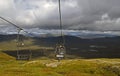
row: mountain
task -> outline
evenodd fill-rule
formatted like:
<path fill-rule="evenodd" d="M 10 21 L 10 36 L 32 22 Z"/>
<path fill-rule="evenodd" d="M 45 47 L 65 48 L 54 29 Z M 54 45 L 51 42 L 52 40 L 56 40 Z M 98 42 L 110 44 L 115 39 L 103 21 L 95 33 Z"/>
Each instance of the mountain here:
<path fill-rule="evenodd" d="M 69 35 L 65 36 L 64 35 L 65 41 L 65 45 L 67 49 L 67 54 L 80 56 L 88 58 L 95 57 L 102 57 L 106 58 L 104 57 L 111 58 L 120 58 L 120 46 L 119 48 L 120 43 L 120 39 L 119 35 L 118 37 L 107 37 L 101 38 L 85 39 L 73 36 L 67 36 Z M 40 42 L 37 41 L 41 40 L 43 42 L 42 44 L 49 46 L 50 46 L 54 47 L 57 42 L 58 44 L 61 39 L 61 37 L 48 37 L 46 38 L 38 38 L 36 39 L 35 37 L 36 42 L 35 40 L 35 44 L 40 45 Z"/>
<path fill-rule="evenodd" d="M 120 37 L 119 36 L 115 37 L 111 37 L 97 38 L 89 39 L 85 39 L 78 37 L 65 35 L 64 37 L 65 41 L 65 43 L 66 47 L 71 48 L 81 48 L 86 47 L 84 48 L 88 47 L 92 46 L 90 47 L 94 46 L 92 47 L 96 46 L 100 46 L 103 47 L 101 46 L 108 47 L 118 47 L 119 44 L 120 46 Z M 50 46 L 55 47 L 53 46 L 57 43 L 61 43 L 62 42 L 62 38 L 60 36 L 52 37 L 28 37 L 21 35 L 20 34 L 20 38 L 24 40 L 27 40 L 28 38 L 33 40 L 33 45 L 39 45 Z M 13 35 L 0 35 L 0 42 L 8 41 L 12 40 L 16 40 L 17 39 L 17 35 L 15 34 Z"/>
<path fill-rule="evenodd" d="M 80 56 L 88 58 L 93 57 L 118 57 L 119 59 L 120 55 L 119 55 L 120 53 L 120 46 L 119 48 L 120 42 L 120 38 L 119 36 L 115 37 L 111 37 L 97 38 L 89 39 L 85 39 L 78 37 L 66 35 L 64 36 L 65 42 L 65 44 L 67 51 L 66 50 L 67 54 L 73 55 Z M 33 50 L 33 46 L 35 47 L 34 50 L 37 49 L 35 50 L 41 49 L 38 47 L 52 47 L 54 48 L 56 44 L 61 42 L 62 38 L 60 36 L 56 37 L 58 36 L 54 37 L 29 37 L 29 40 L 28 37 L 21 35 L 19 36 L 24 39 L 26 44 L 28 43 L 29 44 L 30 42 L 30 47 L 25 46 L 25 47 L 30 48 L 32 47 Z M 16 40 L 17 35 L 15 34 L 13 35 L 0 35 L 0 43 L 2 42 L 6 42 L 6 43 L 11 40 L 12 42 L 12 40 Z M 0 49 L 2 48 L 1 46 Z"/>
<path fill-rule="evenodd" d="M 3 41 L 1 42 L 6 41 L 13 40 L 13 39 L 17 38 L 17 35 L 0 35 L 0 42 Z"/>
<path fill-rule="evenodd" d="M 120 36 L 120 31 L 102 31 L 88 30 L 77 30 L 63 29 L 62 31 L 64 35 L 73 36 L 74 36 L 86 39 L 95 38 L 111 37 Z M 26 33 L 22 31 L 20 33 L 27 36 L 38 37 L 53 37 L 54 35 L 54 37 L 62 35 L 61 34 L 60 35 L 61 31 L 60 29 L 48 29 L 34 28 L 23 28 L 24 30 L 28 32 L 29 33 Z M 4 27 L 0 28 L 0 34 L 7 35 L 17 34 L 18 33 L 16 28 L 14 27 Z"/>

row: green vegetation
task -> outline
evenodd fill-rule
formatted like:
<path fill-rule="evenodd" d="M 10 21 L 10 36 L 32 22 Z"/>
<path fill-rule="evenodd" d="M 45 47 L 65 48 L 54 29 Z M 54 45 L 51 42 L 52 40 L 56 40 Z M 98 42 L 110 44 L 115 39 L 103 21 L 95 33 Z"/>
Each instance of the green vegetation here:
<path fill-rule="evenodd" d="M 10 41 L 6 41 L 0 42 L 0 51 L 10 51 L 8 50 L 12 51 L 17 50 L 17 41 L 15 40 L 8 40 Z M 35 40 L 32 39 L 27 39 L 29 40 L 24 40 L 24 46 L 19 49 L 29 49 L 33 50 L 40 49 L 54 49 L 51 47 L 46 47 L 37 45 L 33 45 L 33 41 Z"/>
<path fill-rule="evenodd" d="M 28 48 L 32 50 L 34 56 L 35 56 L 33 60 L 27 61 L 16 61 L 14 57 L 10 56 L 7 54 L 6 54 L 8 51 L 14 55 L 14 54 L 16 55 L 17 54 L 13 51 L 17 50 L 16 44 L 16 40 L 14 39 L 6 41 L 6 40 L 0 42 L 0 76 L 120 76 L 120 59 L 79 59 L 81 57 L 79 57 L 75 55 L 66 55 L 67 57 L 68 58 L 59 62 L 56 60 L 51 58 L 55 58 L 54 57 L 53 51 L 54 52 L 52 47 L 46 47 L 48 45 L 45 43 L 46 46 L 44 47 L 40 42 L 42 41 L 37 40 L 39 44 L 35 44 L 36 42 L 32 39 L 24 40 L 25 44 L 25 46 L 20 49 L 28 49 Z M 41 56 L 38 54 L 42 52 L 44 51 L 44 55 L 42 56 Z M 86 53 L 88 54 L 89 57 L 90 55 L 90 53 Z M 41 49 L 45 49 L 46 50 L 39 50 Z M 72 53 L 75 52 L 73 49 Z M 82 55 L 84 54 L 77 52 Z M 47 50 L 46 49 L 49 49 L 49 51 Z M 95 55 L 97 55 L 96 52 Z M 74 59 L 77 58 L 79 58 L 78 59 Z M 45 56 L 47 57 L 42 57 Z M 40 43 L 41 45 L 39 45 Z M 5 52 L 2 52 L 3 51 Z"/>
<path fill-rule="evenodd" d="M 15 60 L 15 58 L 6 54 L 2 52 L 0 52 L 0 61 L 4 61 L 11 60 Z"/>
<path fill-rule="evenodd" d="M 120 59 L 76 59 L 68 60 L 70 59 L 64 60 L 60 61 L 62 62 L 57 62 L 57 60 L 45 58 L 45 57 L 29 61 L 16 61 L 14 57 L 8 56 L 8 55 L 1 52 L 0 53 L 0 76 L 120 76 Z"/>

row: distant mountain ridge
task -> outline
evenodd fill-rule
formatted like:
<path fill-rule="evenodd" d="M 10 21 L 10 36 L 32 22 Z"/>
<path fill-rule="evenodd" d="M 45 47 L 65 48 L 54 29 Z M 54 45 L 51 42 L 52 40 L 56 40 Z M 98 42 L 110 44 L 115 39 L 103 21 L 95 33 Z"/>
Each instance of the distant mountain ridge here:
<path fill-rule="evenodd" d="M 101 31 L 87 30 L 73 30 L 63 29 L 63 33 L 64 35 L 73 36 L 79 37 L 85 39 L 96 38 L 111 37 L 120 36 L 120 31 Z M 60 36 L 60 34 L 61 30 L 59 29 L 45 29 L 35 28 L 31 28 L 27 29 L 29 28 L 24 28 L 24 30 L 29 32 L 29 34 L 27 33 L 22 32 L 20 33 L 27 36 L 38 37 L 53 37 Z M 18 30 L 13 27 L 9 27 L 7 28 L 0 28 L 0 34 L 7 35 L 17 34 L 18 32 L 16 31 Z"/>
<path fill-rule="evenodd" d="M 66 35 L 64 37 L 66 45 L 67 46 L 69 46 L 74 47 L 72 46 L 76 47 L 87 46 L 93 45 L 104 46 L 109 46 L 107 45 L 111 46 L 115 46 L 120 45 L 120 36 L 114 37 L 109 37 L 99 38 L 89 39 L 85 39 L 78 37 Z M 51 45 L 55 45 L 56 43 L 60 43 L 62 40 L 60 36 L 55 36 L 57 37 L 31 37 L 31 39 L 33 39 L 35 44 L 39 45 L 43 44 L 47 45 L 45 44 L 49 45 L 47 44 Z M 0 35 L 0 41 L 4 41 L 15 40 L 17 38 L 17 34 L 13 34 L 15 35 Z M 19 35 L 25 37 L 22 39 L 26 39 L 27 38 L 22 35 Z"/>
<path fill-rule="evenodd" d="M 115 58 L 113 57 L 117 58 L 115 57 L 119 58 L 120 56 L 120 46 L 119 48 L 120 42 L 120 36 L 115 37 L 111 37 L 97 38 L 89 39 L 85 39 L 78 37 L 66 35 L 64 36 L 65 40 L 65 45 L 67 49 L 67 54 L 71 54 L 85 57 L 110 57 Z M 42 47 L 40 46 L 47 47 L 55 47 L 55 45 L 61 42 L 61 36 L 56 36 L 58 37 L 32 37 L 30 38 L 32 41 L 33 42 L 32 45 L 36 45 Z M 11 40 L 15 40 L 17 36 L 17 34 L 13 34 L 15 35 L 0 35 L 0 42 L 2 42 L 6 41 L 6 42 Z M 20 36 L 22 37 L 27 40 L 28 40 L 25 36 L 21 35 Z"/>

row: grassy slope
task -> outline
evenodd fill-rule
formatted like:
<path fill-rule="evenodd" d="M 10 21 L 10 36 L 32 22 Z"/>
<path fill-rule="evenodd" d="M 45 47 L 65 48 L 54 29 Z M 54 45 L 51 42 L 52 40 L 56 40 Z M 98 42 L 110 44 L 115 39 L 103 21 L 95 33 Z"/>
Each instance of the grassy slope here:
<path fill-rule="evenodd" d="M 28 61 L 16 61 L 15 58 L 12 57 L 4 53 L 0 52 L 0 76 L 120 76 L 120 59 L 87 59 L 82 59 L 68 60 L 64 60 L 59 63 L 55 60 L 47 59 L 39 59 Z M 11 41 L 0 42 L 0 50 L 16 50 L 16 44 L 15 40 L 11 40 Z M 27 44 L 23 49 L 31 48 L 29 49 L 36 49 L 45 48 L 36 45 L 32 45 L 33 41 L 34 40 L 29 40 L 24 42 Z"/>
<path fill-rule="evenodd" d="M 67 60 L 62 60 L 61 62 L 57 62 L 57 61 L 53 59 L 54 60 L 50 59 L 39 59 L 28 61 L 17 61 L 13 58 L 12 57 L 5 54 L 1 52 L 0 53 L 0 76 L 119 76 L 120 74 L 120 59 L 87 59 L 89 60 L 85 59 L 81 59 Z"/>
<path fill-rule="evenodd" d="M 16 41 L 14 40 L 10 40 L 12 41 L 8 41 L 0 42 L 0 50 L 3 51 L 13 50 L 17 50 Z M 53 49 L 50 47 L 44 47 L 37 45 L 33 45 L 33 41 L 35 40 L 32 39 L 28 39 L 30 40 L 26 40 L 24 41 L 25 45 L 25 46 L 20 49 L 29 49 L 33 50 L 40 49 L 45 49 L 43 48 L 48 49 Z"/>
<path fill-rule="evenodd" d="M 6 54 L 2 52 L 0 52 L 0 60 L 3 60 L 1 61 L 6 60 L 14 60 L 15 58 Z"/>

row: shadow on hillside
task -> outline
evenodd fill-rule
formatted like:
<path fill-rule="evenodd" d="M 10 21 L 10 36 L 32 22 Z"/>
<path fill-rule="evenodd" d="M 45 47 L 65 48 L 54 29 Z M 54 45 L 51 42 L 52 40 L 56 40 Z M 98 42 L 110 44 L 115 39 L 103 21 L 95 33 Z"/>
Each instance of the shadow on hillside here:
<path fill-rule="evenodd" d="M 32 54 L 32 58 L 35 58 L 45 56 L 44 51 L 42 50 L 34 50 L 30 51 Z M 1 51 L 11 56 L 16 57 L 17 57 L 17 51 Z M 30 53 L 27 51 L 23 51 L 22 49 L 21 53 L 24 54 Z"/>
<path fill-rule="evenodd" d="M 0 35 L 0 42 L 9 41 L 13 40 L 17 38 L 17 35 Z"/>
<path fill-rule="evenodd" d="M 5 42 L 13 40 L 17 40 L 17 36 L 19 36 L 17 34 L 14 34 L 10 35 L 0 35 L 0 42 L 2 42 L 7 41 Z M 19 35 L 20 40 L 21 39 L 25 39 L 23 40 L 27 39 L 27 37 L 22 35 Z"/>
<path fill-rule="evenodd" d="M 113 52 L 109 52 L 108 50 L 108 52 L 98 51 L 77 51 L 73 50 L 75 51 L 69 51 L 68 53 L 69 55 L 73 55 L 84 58 L 88 59 L 93 58 L 120 58 L 120 51 Z"/>
<path fill-rule="evenodd" d="M 83 50 L 85 51 L 79 50 L 67 50 L 66 53 L 66 55 L 70 55 L 72 57 L 68 57 L 70 58 L 74 57 L 75 58 L 83 58 L 87 59 L 98 58 L 120 58 L 120 51 L 103 51 L 105 50 L 97 51 L 91 51 L 85 50 L 87 51 Z M 54 55 L 54 50 L 45 50 L 42 49 L 38 50 L 34 50 L 30 51 L 32 52 L 32 58 L 34 59 L 35 58 L 46 57 L 50 58 L 54 58 L 55 54 Z M 5 53 L 14 57 L 17 57 L 17 51 L 2 51 Z"/>

